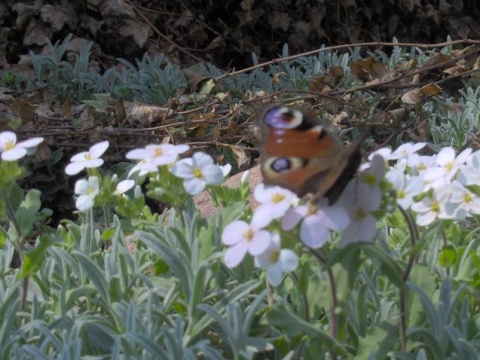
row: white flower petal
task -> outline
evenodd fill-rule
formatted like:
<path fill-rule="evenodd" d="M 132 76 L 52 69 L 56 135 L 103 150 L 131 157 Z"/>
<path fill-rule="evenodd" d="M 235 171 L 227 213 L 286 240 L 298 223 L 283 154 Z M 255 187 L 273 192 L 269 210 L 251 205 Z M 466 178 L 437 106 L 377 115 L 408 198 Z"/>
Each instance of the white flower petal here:
<path fill-rule="evenodd" d="M 246 242 L 242 241 L 235 245 L 228 248 L 226 252 L 225 253 L 224 262 L 227 267 L 232 268 L 233 268 L 239 265 L 244 258 L 247 252 L 248 248 L 248 246 Z"/>
<path fill-rule="evenodd" d="M 94 199 L 91 197 L 87 195 L 82 195 L 76 199 L 76 208 L 81 211 L 86 211 L 92 208 L 94 204 Z"/>
<path fill-rule="evenodd" d="M 5 151 L 1 153 L 1 158 L 6 161 L 15 161 L 20 159 L 26 155 L 28 151 L 24 148 L 13 148 L 13 149 Z"/>
<path fill-rule="evenodd" d="M 196 152 L 192 157 L 194 165 L 199 168 L 203 169 L 203 168 L 214 164 L 212 157 L 205 153 L 201 152 Z"/>
<path fill-rule="evenodd" d="M 171 171 L 175 176 L 186 179 L 194 177 L 193 172 L 192 163 L 193 163 L 191 158 L 187 158 L 179 161 L 174 164 L 171 170 Z"/>
<path fill-rule="evenodd" d="M 184 187 L 187 192 L 191 195 L 196 195 L 203 191 L 204 190 L 206 185 L 205 181 L 202 180 L 197 178 L 192 178 L 184 180 Z"/>
<path fill-rule="evenodd" d="M 85 165 L 81 162 L 75 162 L 68 164 L 66 168 L 65 169 L 65 173 L 69 175 L 73 175 L 77 174 L 82 171 L 85 167 Z"/>
<path fill-rule="evenodd" d="M 109 146 L 109 142 L 108 141 L 104 141 L 94 145 L 90 148 L 89 152 L 93 157 L 97 158 L 103 155 L 106 150 L 107 150 Z"/>
<path fill-rule="evenodd" d="M 120 195 L 124 193 L 131 189 L 135 184 L 135 181 L 133 180 L 124 180 L 120 182 L 119 182 L 116 187 L 115 193 Z"/>
<path fill-rule="evenodd" d="M 205 180 L 207 184 L 217 185 L 222 183 L 223 181 L 223 173 L 221 169 L 216 165 L 208 165 L 208 166 L 201 168 L 202 173 Z"/>
<path fill-rule="evenodd" d="M 280 253 L 280 260 L 279 260 L 283 272 L 291 272 L 295 270 L 298 266 L 298 258 L 297 254 L 293 251 L 289 249 L 282 249 Z"/>
<path fill-rule="evenodd" d="M 16 145 L 17 147 L 28 148 L 32 148 L 38 146 L 44 139 L 41 137 L 35 137 L 21 142 Z"/>
<path fill-rule="evenodd" d="M 280 285 L 281 282 L 283 278 L 283 275 L 280 263 L 276 262 L 278 263 L 272 264 L 266 268 L 266 272 L 267 278 L 270 284 L 275 287 L 279 285 Z"/>

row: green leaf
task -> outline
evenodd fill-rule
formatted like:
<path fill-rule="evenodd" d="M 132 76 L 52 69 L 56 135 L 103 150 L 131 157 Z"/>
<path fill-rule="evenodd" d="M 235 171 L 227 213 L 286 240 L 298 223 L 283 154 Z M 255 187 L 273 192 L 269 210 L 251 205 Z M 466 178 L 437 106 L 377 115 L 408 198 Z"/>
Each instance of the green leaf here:
<path fill-rule="evenodd" d="M 398 324 L 385 321 L 370 328 L 370 329 L 366 337 L 360 338 L 358 352 L 355 358 L 358 359 L 374 359 L 383 360 L 389 358 L 388 353 L 398 344 L 399 338 L 399 331 Z"/>
<path fill-rule="evenodd" d="M 437 280 L 428 267 L 417 264 L 412 269 L 409 279 L 410 282 L 414 283 L 423 290 L 428 297 L 432 298 L 434 295 L 437 288 Z M 411 292 L 407 292 L 408 296 L 407 309 L 408 318 L 407 323 L 410 327 L 421 325 L 425 318 L 422 305 L 420 299 Z"/>
<path fill-rule="evenodd" d="M 402 278 L 403 272 L 399 264 L 390 257 L 381 249 L 377 246 L 373 244 L 365 244 L 362 249 L 372 260 L 376 260 L 379 264 L 383 274 L 386 275 L 391 282 L 402 291 L 405 290 L 405 285 Z"/>
<path fill-rule="evenodd" d="M 451 267 L 455 264 L 456 260 L 456 252 L 453 246 L 449 245 L 445 245 L 439 255 L 439 265 L 446 268 L 450 268 Z"/>
<path fill-rule="evenodd" d="M 107 281 L 101 269 L 87 255 L 80 251 L 74 250 L 71 254 L 77 257 L 82 269 L 86 274 L 88 278 L 95 287 L 104 301 L 108 304 L 108 288 Z"/>
<path fill-rule="evenodd" d="M 35 189 L 31 189 L 26 195 L 24 200 L 20 205 L 15 214 L 16 218 L 21 230 L 21 236 L 24 237 L 28 236 L 33 226 L 37 212 L 40 210 L 41 204 L 40 198 L 41 192 Z"/>
<path fill-rule="evenodd" d="M 19 276 L 23 279 L 27 276 L 33 275 L 40 267 L 45 259 L 45 255 L 51 243 L 49 239 L 46 235 L 42 235 L 39 240 L 37 245 L 32 249 L 25 254 L 21 269 Z"/>
<path fill-rule="evenodd" d="M 280 305 L 275 307 L 267 313 L 267 319 L 271 325 L 279 328 L 291 337 L 301 334 L 305 334 L 313 338 L 321 338 L 329 348 L 336 346 L 340 346 L 340 344 L 328 334 L 321 329 L 320 326 L 315 326 L 305 321 L 296 315 L 290 312 L 288 308 L 283 305 Z"/>

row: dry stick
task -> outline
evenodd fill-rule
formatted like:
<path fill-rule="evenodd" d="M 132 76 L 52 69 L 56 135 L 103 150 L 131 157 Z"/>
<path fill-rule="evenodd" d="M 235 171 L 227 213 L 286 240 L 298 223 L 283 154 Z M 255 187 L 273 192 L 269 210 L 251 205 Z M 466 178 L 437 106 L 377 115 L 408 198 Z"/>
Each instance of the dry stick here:
<path fill-rule="evenodd" d="M 134 10 L 150 27 L 154 32 L 156 34 L 169 43 L 181 52 L 189 56 L 195 60 L 199 62 L 202 62 L 202 60 L 189 52 L 179 45 L 177 44 L 167 36 L 165 35 L 157 29 L 141 11 L 137 9 L 135 5 L 134 5 L 128 0 L 126 0 L 126 3 L 131 6 Z"/>
<path fill-rule="evenodd" d="M 282 58 L 278 58 L 273 60 L 244 69 L 229 73 L 224 74 L 215 78 L 215 80 L 219 80 L 231 76 L 247 72 L 270 65 L 292 60 L 301 57 L 313 55 L 323 52 L 356 47 L 378 46 L 401 47 L 417 47 L 427 49 L 431 49 L 459 44 L 480 44 L 480 40 L 464 39 L 466 40 L 458 40 L 434 44 L 403 43 L 381 42 L 367 42 L 333 46 L 327 47 L 306 52 Z"/>
<path fill-rule="evenodd" d="M 377 88 L 390 88 L 413 87 L 417 87 L 420 85 L 416 84 L 397 85 L 387 86 L 401 79 L 412 76 L 432 70 L 455 64 L 459 60 L 466 57 L 471 56 L 479 52 L 480 52 L 480 48 L 476 50 L 466 54 L 463 54 L 447 61 L 432 65 L 427 67 L 410 72 L 402 74 L 400 76 L 393 79 L 378 83 L 370 84 L 345 90 L 330 92 L 327 94 L 331 95 L 335 95 L 342 94 L 350 92 L 359 91 Z M 458 77 L 457 75 L 453 75 L 434 83 L 443 82 L 450 78 Z M 473 69 L 464 73 L 472 73 L 480 71 L 480 69 Z"/>

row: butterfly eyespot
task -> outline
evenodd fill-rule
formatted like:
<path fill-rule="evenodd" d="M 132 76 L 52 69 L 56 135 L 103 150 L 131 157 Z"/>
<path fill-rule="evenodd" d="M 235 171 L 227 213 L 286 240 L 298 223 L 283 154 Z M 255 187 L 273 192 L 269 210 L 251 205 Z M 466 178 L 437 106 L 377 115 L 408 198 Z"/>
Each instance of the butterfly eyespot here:
<path fill-rule="evenodd" d="M 297 169 L 304 167 L 308 161 L 304 159 L 293 157 L 274 157 L 276 158 L 271 158 L 265 161 L 265 168 L 268 168 L 272 172 L 276 173 L 280 173 Z"/>
<path fill-rule="evenodd" d="M 304 119 L 302 114 L 300 111 L 288 108 L 289 107 L 273 107 L 266 112 L 263 118 L 263 122 L 267 125 L 273 128 L 280 129 L 294 129 L 302 125 Z"/>

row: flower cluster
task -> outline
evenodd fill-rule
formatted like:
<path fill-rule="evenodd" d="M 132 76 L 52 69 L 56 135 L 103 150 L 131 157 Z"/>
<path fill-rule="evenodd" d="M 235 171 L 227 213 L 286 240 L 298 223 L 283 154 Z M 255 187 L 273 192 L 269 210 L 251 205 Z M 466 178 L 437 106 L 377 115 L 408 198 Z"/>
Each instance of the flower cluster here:
<path fill-rule="evenodd" d="M 387 179 L 391 182 L 397 193 L 397 203 L 404 210 L 411 209 L 416 215 L 416 223 L 420 226 L 427 226 L 437 219 L 464 220 L 468 217 L 480 214 L 480 194 L 478 186 L 480 178 L 480 151 L 473 152 L 469 149 L 465 149 L 457 155 L 453 147 L 444 147 L 438 154 L 431 156 L 421 156 L 415 153 L 423 144 L 404 144 L 399 149 L 403 149 L 404 155 L 392 158 L 397 151 L 389 156 L 385 156 L 386 160 L 397 159 L 396 163 L 386 175 Z"/>
<path fill-rule="evenodd" d="M 329 204 L 326 198 L 314 203 L 303 203 L 290 191 L 277 186 L 267 187 L 262 184 L 255 188 L 254 197 L 258 204 L 249 222 L 237 220 L 226 226 L 222 234 L 222 242 L 228 246 L 224 260 L 227 266 L 232 268 L 238 266 L 248 253 L 253 256 L 257 267 L 266 269 L 267 278 L 274 287 L 280 284 L 284 273 L 294 271 L 298 264 L 298 256 L 292 249 L 282 248 L 281 236 L 282 232 L 298 228 L 300 239 L 304 246 L 311 249 L 319 249 L 333 239 L 339 239 L 339 247 L 353 242 L 369 241 L 375 236 L 377 219 L 388 210 L 388 197 L 402 209 L 415 214 L 417 226 L 428 226 L 437 219 L 462 220 L 480 214 L 480 151 L 464 150 L 457 154 L 452 147 L 445 147 L 437 154 L 430 156 L 418 155 L 418 151 L 425 147 L 425 143 L 406 143 L 393 151 L 387 148 L 380 149 L 369 156 L 369 161 L 361 166 L 358 175 L 351 181 L 335 204 Z M 230 166 L 217 166 L 209 155 L 198 151 L 190 158 L 177 160 L 179 155 L 189 150 L 189 145 L 153 144 L 128 152 L 126 158 L 138 161 L 129 172 L 128 176 L 138 173 L 141 177 L 152 173 L 158 174 L 159 167 L 165 166 L 171 174 L 182 179 L 185 190 L 190 195 L 198 194 L 208 185 L 219 185 L 230 170 Z M 75 175 L 87 168 L 88 179 L 79 179 L 75 185 L 76 206 L 79 211 L 87 211 L 95 205 L 96 198 L 102 193 L 103 180 L 94 170 L 104 164 L 102 157 L 109 145 L 107 140 L 92 146 L 88 151 L 74 155 L 65 170 L 68 175 Z M 33 151 L 44 138 L 35 138 L 18 143 L 14 132 L 0 132 L 0 152 L 2 161 L 16 161 Z M 135 180 L 127 179 L 119 182 L 115 174 L 107 183 L 112 186 L 109 197 L 120 197 L 135 186 Z M 137 184 L 135 194 L 141 192 Z M 388 188 L 394 191 L 383 191 Z"/>
<path fill-rule="evenodd" d="M 380 149 L 369 156 L 369 161 L 361 166 L 358 176 L 350 182 L 335 205 L 329 205 L 326 199 L 321 200 L 315 204 L 299 204 L 299 200 L 287 190 L 277 187 L 265 188 L 263 184 L 257 187 L 254 194 L 256 200 L 261 203 L 254 212 L 250 224 L 243 221 L 236 221 L 228 225 L 223 231 L 222 242 L 229 247 L 225 254 L 225 264 L 231 268 L 239 265 L 247 253 L 254 256 L 257 266 L 267 269 L 267 277 L 270 283 L 275 286 L 281 282 L 282 274 L 295 269 L 297 262 L 295 253 L 289 252 L 281 256 L 286 249 L 281 249 L 280 234 L 268 230 L 270 223 L 277 221 L 276 229 L 279 225 L 285 232 L 299 226 L 300 241 L 308 248 L 316 249 L 325 245 L 337 232 L 340 246 L 359 241 L 370 241 L 375 236 L 378 217 L 386 212 L 388 208 L 381 208 L 385 198 L 391 195 L 385 188 L 393 189 L 397 205 L 404 210 L 413 212 L 418 226 L 427 226 L 437 219 L 449 219 L 461 221 L 468 217 L 480 214 L 480 151 L 473 152 L 468 148 L 457 155 L 452 147 L 443 148 L 438 154 L 431 156 L 423 156 L 416 153 L 427 145 L 423 143 L 413 144 L 407 142 L 392 152 L 389 148 Z"/>
<path fill-rule="evenodd" d="M 189 145 L 151 144 L 139 149 L 134 149 L 126 154 L 127 159 L 138 161 L 129 172 L 129 177 L 136 173 L 142 176 L 158 172 L 159 167 L 166 166 L 170 168 L 172 174 L 183 179 L 185 190 L 192 195 L 196 195 L 205 189 L 206 185 L 215 185 L 221 183 L 230 170 L 230 166 L 221 167 L 213 163 L 213 159 L 208 155 L 198 151 L 193 157 L 177 161 L 178 156 L 189 149 Z M 87 151 L 74 155 L 64 171 L 69 175 L 75 175 L 85 169 L 94 169 L 103 165 L 104 161 L 101 157 L 109 147 L 109 141 L 104 141 L 94 145 Z M 96 198 L 100 193 L 99 177 L 91 176 L 87 179 L 80 179 L 75 183 L 76 206 L 79 211 L 87 211 L 94 206 Z M 116 177 L 112 178 L 117 188 L 111 193 L 115 196 L 120 196 L 135 186 L 135 181 L 129 179 L 118 182 Z"/>
<path fill-rule="evenodd" d="M 281 237 L 278 233 L 267 230 L 268 226 L 277 221 L 285 232 L 300 225 L 300 239 L 305 246 L 312 249 L 317 249 L 326 244 L 330 237 L 331 232 L 342 233 L 341 245 L 358 241 L 369 241 L 375 235 L 376 225 L 376 219 L 373 214 L 380 206 L 382 195 L 380 183 L 385 173 L 385 160 L 379 155 L 373 157 L 372 161 L 364 165 L 359 176 L 355 181 L 351 181 L 336 204 L 329 205 L 326 199 L 322 199 L 315 204 L 300 204 L 297 196 L 290 191 L 277 186 L 267 188 L 261 183 L 254 191 L 254 198 L 260 204 L 255 210 L 250 223 L 238 220 L 228 225 L 224 230 L 222 236 L 223 243 L 229 247 L 225 254 L 225 264 L 229 267 L 234 267 L 240 264 L 247 253 L 255 257 L 255 264 L 259 267 L 266 269 L 267 279 L 274 287 L 281 283 L 283 273 L 294 271 L 298 264 L 298 256 L 292 249 L 281 249 Z"/>

